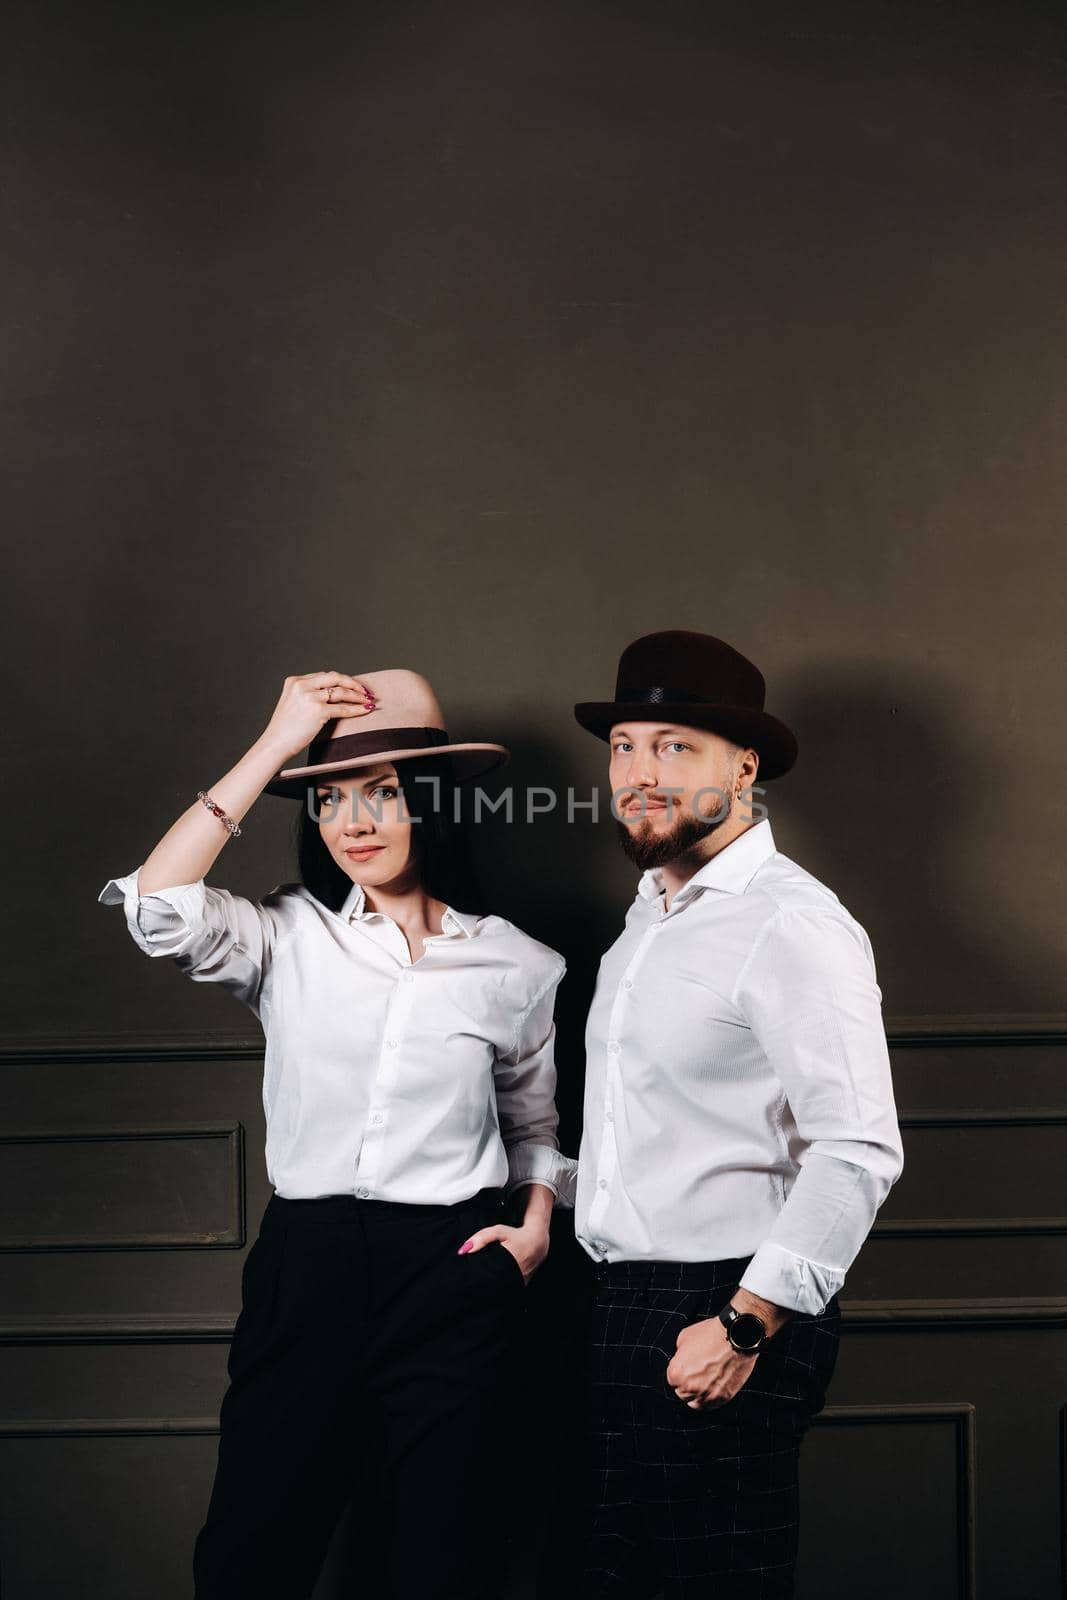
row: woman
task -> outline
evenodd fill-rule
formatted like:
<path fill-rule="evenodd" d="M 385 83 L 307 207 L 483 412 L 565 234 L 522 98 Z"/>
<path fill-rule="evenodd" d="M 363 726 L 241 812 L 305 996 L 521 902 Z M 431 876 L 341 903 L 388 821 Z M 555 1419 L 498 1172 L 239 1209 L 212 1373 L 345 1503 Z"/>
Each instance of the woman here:
<path fill-rule="evenodd" d="M 451 744 L 430 685 L 415 673 L 390 669 L 360 677 L 325 671 L 288 678 L 265 731 L 238 763 L 174 823 L 138 871 L 107 883 L 99 900 L 124 904 L 130 934 L 147 954 L 168 957 L 193 980 L 222 983 L 261 1019 L 266 1038 L 264 1093 L 267 1174 L 275 1188 L 242 1275 L 242 1307 L 231 1346 L 214 1490 L 194 1554 L 196 1600 L 296 1600 L 311 1593 L 334 1527 L 371 1449 L 384 1499 L 384 1524 L 358 1530 L 384 1549 L 388 1591 L 398 1600 L 476 1600 L 501 1593 L 502 1469 L 511 1334 L 530 1278 L 547 1255 L 552 1204 L 572 1205 L 576 1164 L 558 1151 L 552 1007 L 565 966 L 560 955 L 480 906 L 452 789 L 507 759 L 501 744 Z M 203 883 L 215 860 L 261 792 L 300 800 L 300 883 L 285 883 L 255 902 Z M 517 1191 L 518 1221 L 504 1221 L 506 1198 Z M 308 765 L 277 769 L 308 745 Z"/>

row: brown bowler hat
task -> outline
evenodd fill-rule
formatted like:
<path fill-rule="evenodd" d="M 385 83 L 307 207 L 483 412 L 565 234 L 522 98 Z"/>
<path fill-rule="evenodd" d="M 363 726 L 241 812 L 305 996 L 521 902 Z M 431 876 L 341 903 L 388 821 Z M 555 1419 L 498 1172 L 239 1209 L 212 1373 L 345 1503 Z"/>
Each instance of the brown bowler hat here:
<path fill-rule="evenodd" d="M 780 777 L 792 767 L 799 753 L 796 738 L 784 723 L 764 711 L 765 681 L 757 666 L 724 641 L 710 635 L 678 629 L 648 634 L 629 644 L 620 657 L 614 701 L 577 703 L 573 709 L 580 725 L 606 741 L 614 724 L 630 720 L 667 720 L 717 733 L 741 745 L 755 749 L 760 757 L 757 781 Z"/>
<path fill-rule="evenodd" d="M 390 669 L 353 675 L 375 695 L 376 709 L 358 718 L 338 718 L 326 723 L 308 749 L 308 764 L 283 768 L 267 783 L 263 792 L 281 797 L 303 799 L 309 785 L 320 774 L 345 772 L 378 763 L 417 757 L 451 756 L 456 782 L 464 782 L 483 775 L 509 759 L 507 747 L 493 742 L 450 742 L 439 703 L 427 679 L 407 669 Z"/>

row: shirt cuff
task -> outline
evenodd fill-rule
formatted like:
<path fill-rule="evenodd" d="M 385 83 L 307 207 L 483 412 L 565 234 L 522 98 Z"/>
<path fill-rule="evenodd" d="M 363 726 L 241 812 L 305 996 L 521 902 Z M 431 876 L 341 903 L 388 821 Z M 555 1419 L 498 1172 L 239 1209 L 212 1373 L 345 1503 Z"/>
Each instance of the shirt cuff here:
<path fill-rule="evenodd" d="M 505 1189 L 509 1196 L 515 1188 L 531 1183 L 542 1183 L 554 1193 L 556 1206 L 573 1209 L 577 1177 L 577 1161 L 562 1154 L 555 1146 L 527 1140 L 511 1147 L 508 1151 L 509 1174 Z"/>
<path fill-rule="evenodd" d="M 134 941 L 142 951 L 151 956 L 175 956 L 183 954 L 195 941 L 204 924 L 205 914 L 205 888 L 203 880 L 156 890 L 144 895 L 137 894 L 139 867 L 125 876 L 110 879 L 98 895 L 98 902 L 107 905 L 122 903 L 127 927 Z"/>
<path fill-rule="evenodd" d="M 740 1281 L 739 1286 L 774 1304 L 799 1312 L 815 1315 L 821 1314 L 834 1294 L 844 1285 L 845 1272 L 813 1261 L 766 1240 L 754 1254 Z"/>

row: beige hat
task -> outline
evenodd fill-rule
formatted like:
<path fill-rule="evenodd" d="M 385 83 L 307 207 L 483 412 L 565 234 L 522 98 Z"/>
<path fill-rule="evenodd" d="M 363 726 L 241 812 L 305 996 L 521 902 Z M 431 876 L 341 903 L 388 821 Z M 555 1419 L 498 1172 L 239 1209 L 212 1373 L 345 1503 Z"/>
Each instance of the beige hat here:
<path fill-rule="evenodd" d="M 309 745 L 307 765 L 282 768 L 266 785 L 263 792 L 289 798 L 304 799 L 309 780 L 317 774 L 347 771 L 390 760 L 450 754 L 457 782 L 464 782 L 483 775 L 509 759 L 509 752 L 503 744 L 479 742 L 449 743 L 441 708 L 427 679 L 406 669 L 390 669 L 354 675 L 374 694 L 377 708 L 358 718 L 339 718 L 325 724 L 318 737 Z"/>

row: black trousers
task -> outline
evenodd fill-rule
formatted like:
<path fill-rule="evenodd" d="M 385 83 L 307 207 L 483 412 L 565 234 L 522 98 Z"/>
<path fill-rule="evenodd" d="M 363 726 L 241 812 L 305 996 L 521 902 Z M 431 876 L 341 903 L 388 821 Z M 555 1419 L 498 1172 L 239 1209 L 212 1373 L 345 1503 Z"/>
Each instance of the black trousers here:
<path fill-rule="evenodd" d="M 793 1595 L 798 1531 L 798 1459 L 801 1440 L 823 1401 L 838 1356 L 840 1313 L 836 1296 L 819 1316 L 797 1314 L 765 1345 L 743 1389 L 726 1404 L 695 1410 L 677 1397 L 665 1377 L 681 1327 L 713 1316 L 728 1302 L 751 1258 L 702 1263 L 622 1262 L 598 1266 L 591 1310 L 590 1365 L 589 1537 L 580 1592 L 584 1598 L 664 1596 L 664 1600 L 782 1600 Z"/>
<path fill-rule="evenodd" d="M 374 1586 L 377 1600 L 496 1600 L 503 1591 L 504 1417 L 514 1320 L 525 1312 L 526 1287 L 516 1258 L 499 1241 L 460 1257 L 457 1248 L 476 1229 L 504 1220 L 503 1190 L 487 1190 L 458 1205 L 409 1205 L 344 1196 L 305 1200 L 271 1199 L 243 1270 L 242 1305 L 229 1355 L 229 1386 L 222 1401 L 217 1469 L 207 1517 L 194 1546 L 196 1600 L 300 1600 L 312 1593 L 331 1535 L 369 1458 L 381 1495 L 368 1526 L 357 1522 L 356 1536 L 385 1568 L 386 1587 Z"/>

